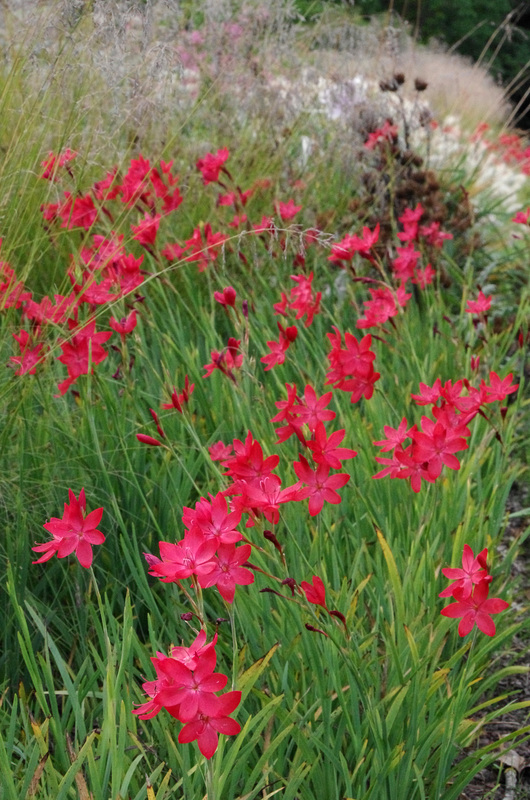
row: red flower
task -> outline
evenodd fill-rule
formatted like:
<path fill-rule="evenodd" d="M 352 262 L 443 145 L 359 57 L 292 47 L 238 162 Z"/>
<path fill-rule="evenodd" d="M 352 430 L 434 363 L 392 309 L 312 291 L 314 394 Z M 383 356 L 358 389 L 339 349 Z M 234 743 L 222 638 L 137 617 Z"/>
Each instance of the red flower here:
<path fill-rule="evenodd" d="M 458 431 L 448 429 L 440 422 L 435 422 L 424 416 L 421 421 L 425 431 L 416 431 L 411 434 L 414 443 L 412 452 L 413 460 L 417 463 L 429 462 L 430 472 L 435 478 L 439 476 L 444 465 L 451 469 L 460 470 L 460 463 L 454 453 L 468 448 L 467 441 L 458 435 Z"/>
<path fill-rule="evenodd" d="M 381 452 L 386 452 L 394 450 L 398 446 L 403 444 L 416 430 L 416 424 L 409 429 L 408 428 L 407 418 L 403 417 L 397 429 L 395 429 L 390 426 L 384 425 L 384 432 L 387 438 L 387 439 L 372 442 L 377 446 L 381 447 Z"/>
<path fill-rule="evenodd" d="M 497 401 L 501 402 L 510 394 L 516 392 L 520 384 L 511 385 L 513 373 L 511 373 L 503 379 L 500 378 L 497 373 L 492 371 L 489 376 L 490 380 L 490 384 L 489 386 L 482 380 L 480 389 L 486 393 L 486 397 L 484 402 L 489 403 Z"/>
<path fill-rule="evenodd" d="M 299 499 L 309 499 L 308 509 L 311 516 L 319 514 L 325 502 L 333 504 L 341 504 L 341 497 L 335 490 L 344 486 L 351 479 L 348 474 L 342 473 L 331 475 L 329 467 L 318 465 L 316 471 L 312 470 L 304 456 L 300 456 L 300 460 L 293 463 L 295 472 L 300 482 L 292 488 L 297 488 L 303 483 L 307 484 L 299 495 Z"/>
<path fill-rule="evenodd" d="M 226 307 L 228 306 L 235 307 L 236 296 L 236 292 L 234 288 L 229 286 L 224 288 L 222 292 L 214 291 L 214 298 L 217 302 Z"/>
<path fill-rule="evenodd" d="M 137 226 L 130 225 L 133 232 L 133 239 L 134 239 L 144 246 L 152 245 L 155 243 L 158 231 L 161 216 L 159 213 L 152 216 L 147 213 Z"/>
<path fill-rule="evenodd" d="M 205 576 L 199 576 L 199 583 L 204 588 L 216 585 L 221 595 L 228 603 L 233 603 L 236 585 L 248 585 L 254 582 L 254 574 L 242 566 L 249 558 L 251 551 L 251 546 L 246 544 L 236 548 L 235 544 L 222 544 L 217 549 L 217 555 L 213 560 L 216 566 Z"/>
<path fill-rule="evenodd" d="M 476 301 L 468 300 L 466 309 L 465 310 L 466 313 L 480 314 L 485 312 L 489 310 L 491 306 L 492 300 L 492 296 L 488 297 L 480 290 Z"/>
<path fill-rule="evenodd" d="M 125 336 L 133 331 L 137 323 L 137 313 L 135 309 L 126 317 L 122 317 L 119 321 L 112 317 L 110 318 L 109 323 L 110 327 L 124 339 Z"/>
<path fill-rule="evenodd" d="M 485 580 L 476 584 L 472 594 L 466 596 L 466 589 L 455 589 L 454 596 L 457 601 L 442 609 L 440 613 L 444 616 L 451 618 L 461 618 L 458 629 L 458 633 L 462 637 L 470 633 L 475 625 L 488 636 L 493 636 L 497 629 L 490 615 L 501 612 L 509 607 L 509 603 L 499 598 L 492 598 L 488 599 L 489 585 Z"/>
<path fill-rule="evenodd" d="M 63 558 L 75 551 L 76 555 L 82 567 L 90 568 L 93 558 L 92 545 L 105 542 L 105 536 L 97 528 L 103 513 L 103 508 L 98 508 L 85 516 L 86 506 L 85 490 L 81 490 L 78 499 L 70 488 L 69 497 L 70 503 L 64 505 L 64 513 L 62 518 L 53 518 L 42 526 L 53 536 L 51 541 L 36 546 L 31 549 L 45 554 L 32 563 L 39 563 L 47 561 L 57 554 L 58 558 Z"/>
<path fill-rule="evenodd" d="M 312 583 L 304 581 L 301 582 L 300 587 L 304 593 L 308 602 L 312 604 L 319 605 L 327 610 L 327 607 L 325 597 L 325 587 L 322 580 L 317 576 L 313 574 Z"/>
<path fill-rule="evenodd" d="M 20 352 L 20 356 L 11 356 L 10 359 L 13 363 L 18 365 L 18 369 L 15 371 L 15 375 L 31 374 L 35 374 L 37 365 L 43 361 L 45 356 L 40 353 L 45 344 L 40 343 L 30 347 L 31 338 L 29 333 L 22 329 L 18 334 L 14 333 L 12 335 L 19 344 Z"/>
<path fill-rule="evenodd" d="M 333 432 L 328 437 L 323 422 L 318 422 L 315 429 L 313 440 L 307 442 L 307 446 L 312 452 L 315 463 L 323 465 L 332 469 L 340 469 L 342 466 L 342 461 L 353 458 L 357 456 L 357 452 L 351 449 L 337 446 L 341 443 L 345 433 L 345 429 Z"/>
<path fill-rule="evenodd" d="M 229 151 L 226 147 L 218 150 L 216 154 L 208 153 L 196 162 L 196 166 L 199 171 L 201 171 L 203 178 L 203 184 L 207 185 L 211 182 L 217 182 L 219 178 L 219 174 L 224 164 L 229 157 Z"/>
<path fill-rule="evenodd" d="M 209 760 L 214 754 L 218 745 L 218 734 L 231 735 L 237 735 L 241 729 L 240 724 L 227 715 L 232 713 L 241 701 L 241 691 L 231 691 L 219 697 L 214 697 L 212 703 L 214 707 L 208 714 L 200 714 L 197 719 L 187 723 L 180 732 L 178 738 L 179 743 L 187 743 L 197 740 L 200 752 Z"/>
<path fill-rule="evenodd" d="M 203 377 L 209 377 L 217 369 L 229 377 L 232 381 L 237 382 L 233 371 L 240 368 L 243 362 L 244 357 L 242 353 L 238 354 L 238 349 L 240 344 L 240 340 L 230 337 L 226 348 L 220 352 L 215 350 L 211 352 L 211 362 L 203 366 L 206 371 Z"/>
<path fill-rule="evenodd" d="M 70 192 L 65 192 L 65 201 L 57 210 L 57 214 L 61 217 L 62 221 L 61 227 L 71 229 L 75 227 L 81 227 L 88 231 L 97 219 L 98 212 L 93 202 L 92 197 L 88 194 L 83 197 L 77 197 L 73 201 Z"/>
<path fill-rule="evenodd" d="M 283 221 L 287 221 L 295 217 L 297 213 L 301 210 L 302 206 L 296 206 L 292 198 L 287 202 L 277 202 L 275 205 L 276 210 L 279 214 L 282 220 Z"/>
<path fill-rule="evenodd" d="M 489 583 L 492 578 L 488 573 L 487 560 L 487 548 L 484 548 L 475 558 L 473 551 L 469 545 L 465 544 L 463 549 L 462 568 L 446 568 L 442 569 L 442 574 L 453 582 L 438 595 L 442 597 L 455 596 L 455 591 L 461 592 L 462 596 L 468 597 L 471 595 L 474 585 L 482 581 Z"/>
<path fill-rule="evenodd" d="M 190 397 L 194 390 L 195 384 L 189 385 L 189 379 L 187 374 L 185 377 L 184 390 L 179 394 L 174 386 L 170 403 L 163 403 L 161 406 L 162 409 L 176 409 L 179 413 L 183 414 L 183 406 L 189 402 Z"/>
<path fill-rule="evenodd" d="M 94 319 L 81 328 L 76 330 L 76 324 L 73 320 L 68 321 L 69 326 L 74 332 L 71 339 L 61 344 L 62 355 L 58 357 L 59 361 L 67 366 L 68 379 L 62 382 L 58 386 L 60 394 L 64 394 L 75 380 L 81 375 L 89 373 L 89 369 L 92 365 L 101 363 L 108 355 L 102 346 L 112 335 L 110 331 L 96 333 Z"/>
<path fill-rule="evenodd" d="M 209 450 L 210 457 L 212 461 L 221 461 L 227 458 L 231 455 L 232 451 L 232 445 L 225 445 L 222 441 L 218 441 L 213 445 L 208 448 Z"/>
<path fill-rule="evenodd" d="M 57 156 L 53 152 L 49 152 L 48 157 L 40 164 L 44 169 L 41 178 L 53 181 L 57 181 L 56 173 L 58 168 L 63 166 L 78 155 L 77 153 L 68 148 Z"/>
<path fill-rule="evenodd" d="M 149 574 L 157 577 L 164 582 L 172 582 L 185 579 L 193 575 L 207 575 L 215 566 L 213 559 L 217 546 L 217 540 L 207 541 L 199 531 L 186 531 L 185 538 L 176 543 L 160 541 L 159 546 L 161 558 L 150 563 Z"/>
<path fill-rule="evenodd" d="M 310 430 L 314 432 L 319 422 L 323 423 L 334 419 L 336 415 L 335 411 L 325 409 L 331 401 L 333 395 L 331 391 L 326 393 L 319 398 L 313 387 L 308 383 L 305 388 L 303 400 L 297 405 L 293 406 L 292 411 L 298 415 L 298 425 L 307 424 Z"/>

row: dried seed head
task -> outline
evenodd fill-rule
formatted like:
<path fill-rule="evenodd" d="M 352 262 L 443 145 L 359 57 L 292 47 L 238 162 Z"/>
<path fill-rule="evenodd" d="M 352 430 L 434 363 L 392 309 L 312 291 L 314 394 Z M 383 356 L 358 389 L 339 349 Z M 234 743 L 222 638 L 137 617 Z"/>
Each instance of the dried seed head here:
<path fill-rule="evenodd" d="M 420 78 L 415 78 L 414 83 L 415 89 L 419 92 L 425 91 L 428 86 L 428 83 L 424 80 Z"/>

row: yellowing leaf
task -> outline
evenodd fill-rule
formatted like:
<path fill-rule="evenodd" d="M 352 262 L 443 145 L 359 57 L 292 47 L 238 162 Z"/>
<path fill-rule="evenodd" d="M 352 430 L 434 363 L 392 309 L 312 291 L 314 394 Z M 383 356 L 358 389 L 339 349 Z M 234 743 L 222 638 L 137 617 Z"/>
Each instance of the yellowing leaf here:
<path fill-rule="evenodd" d="M 156 800 L 155 793 L 151 783 L 148 777 L 146 775 L 146 778 L 147 800 Z"/>
<path fill-rule="evenodd" d="M 385 559 L 394 596 L 396 608 L 399 620 L 403 621 L 405 617 L 404 610 L 404 602 L 401 580 L 397 568 L 396 563 L 391 550 L 382 532 L 376 528 L 377 536 Z"/>
<path fill-rule="evenodd" d="M 280 645 L 280 643 L 276 643 L 270 650 L 247 669 L 238 679 L 238 687 L 242 692 L 242 698 L 241 702 L 243 702 L 257 680 L 263 672 Z"/>

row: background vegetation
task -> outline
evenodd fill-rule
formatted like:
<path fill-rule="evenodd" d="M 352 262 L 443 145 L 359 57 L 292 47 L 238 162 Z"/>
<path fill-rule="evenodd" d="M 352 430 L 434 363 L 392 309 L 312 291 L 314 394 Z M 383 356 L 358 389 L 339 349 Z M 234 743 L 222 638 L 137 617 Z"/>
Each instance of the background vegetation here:
<path fill-rule="evenodd" d="M 329 29 L 292 25 L 292 7 L 281 3 L 225 16 L 206 2 L 198 20 L 184 7 L 165 15 L 156 4 L 94 3 L 91 8 L 72 3 L 4 17 L 0 102 L 2 163 L 0 167 L 2 255 L 0 487 L 1 491 L 0 590 L 6 611 L 0 654 L 0 783 L 5 798 L 200 798 L 208 785 L 209 798 L 297 797 L 304 798 L 461 798 L 478 773 L 508 748 L 525 746 L 528 701 L 509 681 L 528 672 L 519 654 L 528 637 L 527 602 L 515 570 L 528 530 L 513 525 L 525 512 L 506 510 L 510 490 L 527 481 L 528 226 L 510 221 L 529 204 L 526 141 L 501 139 L 502 106 L 491 112 L 498 128 L 475 136 L 426 113 L 411 66 L 401 90 L 381 91 L 378 81 L 393 78 L 393 55 L 378 26 L 362 28 L 366 66 L 377 63 L 360 94 L 336 95 L 348 85 L 312 57 L 330 51 Z M 264 535 L 265 520 L 244 531 L 254 546 L 255 583 L 237 588 L 233 607 L 213 588 L 203 591 L 208 639 L 218 632 L 218 667 L 243 694 L 237 714 L 243 733 L 224 738 L 209 768 L 194 744 L 178 743 L 179 724 L 166 714 L 140 721 L 132 709 L 145 700 L 142 682 L 154 679 L 152 656 L 174 644 L 190 644 L 199 626 L 181 589 L 148 576 L 144 553 L 158 554 L 158 543 L 183 538 L 182 510 L 228 487 L 224 468 L 210 458 L 209 447 L 253 435 L 267 456 L 278 453 L 283 487 L 298 480 L 292 465 L 305 451 L 295 438 L 280 445 L 271 420 L 290 383 L 323 395 L 333 327 L 355 334 L 374 280 L 397 290 L 391 266 L 403 227 L 398 216 L 422 204 L 424 220 L 453 235 L 440 249 L 421 244 L 423 265 L 430 261 L 437 277 L 424 291 L 409 284 L 409 305 L 372 333 L 379 379 L 373 396 L 352 404 L 348 392 L 333 391 L 334 429 L 346 431 L 343 445 L 359 453 L 340 470 L 349 474 L 340 502 L 311 517 L 306 501 L 287 505 L 275 530 L 284 558 Z M 384 426 L 420 422 L 423 411 L 410 400 L 422 381 L 489 381 L 492 370 L 520 385 L 518 391 L 474 420 L 460 471 L 448 470 L 416 496 L 406 480 L 374 479 Z M 63 318 L 37 326 L 26 315 L 27 301 L 12 302 L 6 263 L 36 302 L 70 294 L 96 236 L 123 236 L 124 249 L 143 261 L 143 285 L 80 311 L 80 321 L 95 318 L 98 331 L 111 332 L 110 322 L 136 310 L 139 324 L 124 341 L 115 333 L 104 346 L 108 356 L 58 397 L 67 369 L 57 358 L 74 335 Z M 93 187 L 115 166 L 121 179 L 140 156 L 156 167 L 171 159 L 184 202 L 162 218 L 154 246 L 144 247 L 133 235 L 147 208 L 110 199 L 92 227 L 42 219 L 48 205 L 95 192 Z M 466 542 L 477 552 L 487 546 L 496 595 L 511 601 L 511 608 L 496 617 L 497 635 L 458 637 L 456 621 L 442 618 L 442 567 L 459 565 Z M 102 506 L 105 543 L 96 548 L 92 574 L 71 557 L 37 565 L 31 547 L 49 538 L 43 522 L 61 514 L 69 492 L 85 489 L 88 511 Z M 313 324 L 273 313 L 282 293 L 290 296 L 293 274 L 309 276 L 322 296 Z M 351 269 L 341 269 L 328 258 L 339 239 L 380 225 L 380 238 L 373 265 L 356 256 Z M 203 272 L 188 256 L 164 257 L 164 246 L 206 235 L 207 227 L 227 237 Z M 35 374 L 16 375 L 17 335 L 23 327 L 48 349 Z M 204 379 L 204 367 L 232 336 L 239 340 L 243 363 L 231 379 L 219 370 Z M 299 327 L 284 363 L 264 371 L 267 343 L 279 338 L 278 321 Z M 310 603 L 298 587 L 316 574 L 326 582 L 328 606 L 344 615 L 347 626 Z M 221 182 L 205 184 L 195 162 L 225 146 L 231 151 Z M 184 413 L 160 408 L 187 376 L 196 386 Z M 43 160 L 70 147 L 79 154 L 50 180 L 43 180 Z M 494 299 L 486 318 L 474 318 L 464 310 L 481 289 Z M 396 138 L 367 150 L 364 142 L 389 119 L 398 127 Z M 244 209 L 223 206 L 218 197 L 237 188 L 253 191 Z M 515 730 L 499 737 L 490 724 L 508 712 L 521 714 Z M 221 307 L 213 295 L 230 284 L 237 291 L 237 314 Z M 158 412 L 164 446 L 148 447 L 136 434 L 162 438 L 149 409 Z M 302 206 L 293 219 L 281 219 L 279 202 Z M 273 218 L 272 234 L 251 233 L 264 216 Z M 231 228 L 235 211 L 249 219 Z M 281 579 L 296 581 L 294 598 Z"/>

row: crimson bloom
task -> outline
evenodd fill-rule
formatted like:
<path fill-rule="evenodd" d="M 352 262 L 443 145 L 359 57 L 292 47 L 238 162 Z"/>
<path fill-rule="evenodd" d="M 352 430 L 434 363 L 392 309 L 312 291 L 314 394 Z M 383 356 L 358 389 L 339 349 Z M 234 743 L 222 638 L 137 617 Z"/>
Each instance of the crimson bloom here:
<path fill-rule="evenodd" d="M 200 751 L 208 760 L 212 757 L 218 747 L 218 734 L 231 735 L 237 735 L 241 729 L 240 724 L 229 716 L 241 702 L 241 691 L 232 691 L 218 697 L 214 696 L 211 702 L 214 707 L 208 714 L 199 714 L 197 718 L 185 724 L 178 736 L 179 743 L 187 743 L 196 740 Z"/>
<path fill-rule="evenodd" d="M 492 300 L 492 296 L 487 296 L 480 290 L 477 298 L 475 301 L 469 300 L 467 302 L 467 306 L 465 310 L 466 313 L 477 314 L 483 313 L 489 310 L 491 306 Z"/>
<path fill-rule="evenodd" d="M 44 343 L 35 344 L 31 348 L 31 335 L 23 329 L 17 334 L 13 332 L 13 336 L 18 343 L 20 351 L 20 355 L 16 356 L 11 356 L 10 360 L 15 364 L 19 366 L 14 375 L 35 374 L 37 365 L 43 361 L 45 353 L 41 353 Z"/>
<path fill-rule="evenodd" d="M 137 240 L 140 244 L 145 246 L 154 245 L 157 235 L 161 216 L 159 213 L 152 216 L 147 212 L 137 226 L 130 225 L 133 232 L 133 239 Z"/>
<path fill-rule="evenodd" d="M 171 396 L 171 402 L 161 404 L 162 409 L 176 409 L 179 413 L 183 414 L 183 406 L 189 402 L 190 397 L 194 390 L 195 384 L 190 385 L 187 373 L 185 377 L 184 388 L 180 394 L 174 386 Z"/>
<path fill-rule="evenodd" d="M 77 155 L 77 153 L 68 148 L 57 155 L 50 151 L 47 158 L 41 162 L 41 165 L 44 169 L 41 178 L 53 181 L 57 181 L 56 173 L 58 168 L 63 166 L 71 160 L 73 160 Z"/>
<path fill-rule="evenodd" d="M 283 221 L 287 221 L 293 218 L 302 208 L 302 206 L 296 206 L 292 198 L 285 202 L 277 202 L 275 205 L 276 210 L 279 214 L 282 220 Z"/>
<path fill-rule="evenodd" d="M 341 498 L 336 489 L 342 488 L 349 480 L 350 476 L 345 473 L 330 475 L 330 468 L 321 463 L 317 466 L 316 470 L 312 470 L 304 456 L 300 456 L 300 460 L 293 463 L 294 469 L 299 481 L 294 487 L 299 488 L 302 484 L 306 484 L 299 495 L 299 499 L 309 499 L 308 509 L 311 516 L 319 514 L 325 502 L 333 504 L 341 504 Z"/>
<path fill-rule="evenodd" d="M 345 429 L 343 429 L 333 432 L 328 437 L 323 422 L 318 422 L 315 429 L 313 439 L 307 442 L 307 446 L 312 452 L 315 463 L 323 465 L 332 469 L 341 469 L 343 460 L 351 459 L 357 456 L 357 452 L 352 449 L 338 446 L 342 441 L 345 435 Z"/>
<path fill-rule="evenodd" d="M 224 288 L 222 292 L 218 291 L 214 292 L 214 298 L 217 302 L 226 307 L 235 307 L 236 296 L 237 296 L 235 289 L 231 286 L 229 286 Z"/>
<path fill-rule="evenodd" d="M 321 578 L 313 574 L 312 583 L 302 580 L 300 587 L 304 593 L 308 602 L 312 604 L 319 605 L 327 610 L 325 595 L 326 592 L 325 587 Z"/>
<path fill-rule="evenodd" d="M 487 561 L 487 548 L 485 548 L 475 557 L 473 551 L 469 545 L 465 544 L 463 549 L 462 568 L 446 568 L 442 569 L 442 574 L 453 582 L 438 595 L 442 597 L 455 596 L 455 591 L 461 592 L 463 596 L 470 597 L 474 585 L 482 581 L 489 583 L 492 579 L 488 572 Z"/>
<path fill-rule="evenodd" d="M 458 633 L 462 637 L 470 633 L 475 625 L 488 636 L 493 636 L 496 631 L 495 624 L 491 618 L 492 614 L 498 613 L 508 608 L 509 603 L 499 598 L 488 598 L 489 586 L 488 582 L 483 580 L 476 584 L 472 593 L 466 596 L 465 588 L 454 590 L 454 596 L 457 602 L 453 603 L 441 610 L 442 615 L 451 618 L 461 618 L 458 629 Z"/>
<path fill-rule="evenodd" d="M 196 162 L 196 167 L 202 174 L 204 186 L 209 184 L 209 183 L 218 181 L 220 171 L 225 168 L 223 166 L 229 157 L 229 151 L 227 147 L 217 150 L 216 154 L 208 153 Z"/>
<path fill-rule="evenodd" d="M 132 310 L 130 314 L 126 317 L 124 317 L 119 320 L 113 317 L 110 318 L 109 323 L 110 327 L 124 339 L 125 336 L 133 331 L 137 323 L 137 314 L 136 310 Z"/>
<path fill-rule="evenodd" d="M 482 379 L 480 388 L 485 392 L 485 403 L 489 403 L 497 401 L 501 402 L 506 399 L 507 396 L 517 391 L 519 384 L 511 384 L 514 373 L 510 373 L 502 380 L 497 373 L 491 371 L 489 377 L 490 381 L 490 385 L 487 385 Z"/>
<path fill-rule="evenodd" d="M 156 679 L 144 682 L 142 686 L 149 699 L 132 712 L 141 719 L 150 719 L 164 709 L 172 716 L 184 723 L 178 738 L 179 743 L 187 743 L 196 740 L 202 754 L 209 760 L 214 754 L 218 745 L 218 734 L 237 735 L 242 727 L 229 716 L 239 704 L 241 699 L 241 691 L 232 691 L 219 696 L 215 693 L 224 688 L 228 680 L 226 675 L 214 672 L 216 661 L 215 647 L 217 634 L 211 642 L 206 642 L 206 632 L 202 630 L 190 647 L 172 646 L 170 657 L 158 652 L 151 660 L 156 672 Z"/>
<path fill-rule="evenodd" d="M 81 489 L 78 499 L 70 488 L 69 491 L 69 504 L 65 503 L 63 518 L 52 518 L 42 526 L 53 536 L 51 541 L 34 546 L 31 550 L 44 553 L 41 557 L 32 563 L 39 563 L 47 561 L 57 554 L 58 558 L 63 558 L 75 551 L 77 557 L 81 565 L 87 569 L 91 566 L 93 558 L 92 545 L 104 543 L 106 537 L 97 528 L 103 513 L 102 507 L 95 510 L 86 515 L 86 501 L 84 489 Z"/>
<path fill-rule="evenodd" d="M 71 339 L 62 341 L 60 345 L 63 354 L 57 360 L 66 365 L 68 372 L 68 378 L 62 382 L 58 386 L 61 395 L 65 393 L 73 382 L 81 375 L 88 374 L 92 365 L 100 363 L 107 358 L 107 353 L 102 346 L 111 336 L 113 332 L 96 332 L 94 318 L 81 328 L 77 328 L 75 321 L 69 319 L 68 323 L 72 333 Z"/>
<path fill-rule="evenodd" d="M 254 582 L 254 574 L 242 566 L 249 558 L 251 551 L 251 546 L 247 544 L 237 547 L 233 544 L 222 544 L 217 549 L 217 556 L 213 558 L 215 566 L 206 576 L 199 575 L 199 582 L 202 588 L 206 588 L 216 585 L 221 595 L 229 603 L 233 603 L 236 585 L 248 585 Z"/>

